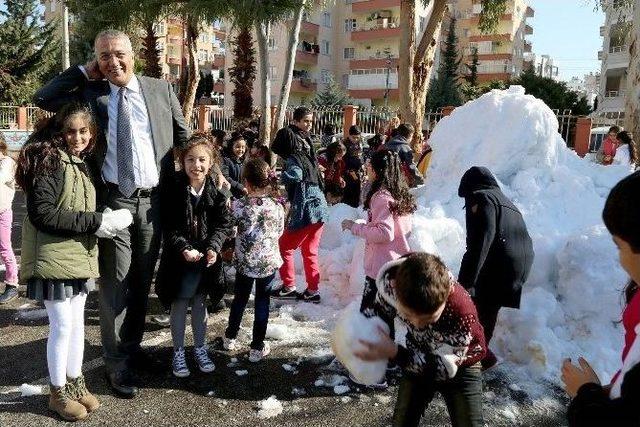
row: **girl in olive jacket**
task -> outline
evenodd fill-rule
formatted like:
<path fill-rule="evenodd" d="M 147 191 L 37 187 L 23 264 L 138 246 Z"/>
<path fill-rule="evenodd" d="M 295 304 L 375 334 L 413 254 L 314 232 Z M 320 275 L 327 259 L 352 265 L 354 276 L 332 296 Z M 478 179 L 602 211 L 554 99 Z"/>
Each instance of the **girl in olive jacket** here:
<path fill-rule="evenodd" d="M 102 213 L 96 212 L 96 195 L 87 168 L 82 158 L 92 148 L 95 125 L 89 109 L 76 103 L 65 106 L 40 130 L 33 134 L 20 153 L 16 179 L 27 195 L 27 216 L 23 224 L 20 280 L 27 285 L 27 297 L 44 303 L 49 318 L 50 328 L 47 344 L 47 362 L 50 379 L 50 391 L 49 408 L 66 420 L 73 421 L 86 418 L 88 413 L 100 407 L 98 400 L 87 390 L 81 371 L 84 347 L 84 308 L 87 295 L 94 287 L 94 279 L 99 276 L 97 258 L 97 237 L 113 237 L 116 232 L 129 226 L 133 217 L 126 209 Z"/>

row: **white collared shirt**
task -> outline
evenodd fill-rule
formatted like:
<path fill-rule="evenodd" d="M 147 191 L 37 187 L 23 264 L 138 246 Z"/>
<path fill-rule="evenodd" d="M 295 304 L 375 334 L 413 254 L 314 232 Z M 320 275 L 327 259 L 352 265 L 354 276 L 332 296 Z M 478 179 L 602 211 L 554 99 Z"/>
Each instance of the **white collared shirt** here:
<path fill-rule="evenodd" d="M 132 136 L 133 167 L 135 183 L 138 188 L 151 188 L 157 186 L 159 181 L 159 175 L 156 163 L 149 116 L 138 79 L 135 75 L 126 86 L 124 101 L 129 102 L 131 115 L 130 121 Z M 108 132 L 107 151 L 102 170 L 103 178 L 108 182 L 118 184 L 117 149 L 117 122 L 120 87 L 109 82 L 110 92 L 108 107 Z"/>

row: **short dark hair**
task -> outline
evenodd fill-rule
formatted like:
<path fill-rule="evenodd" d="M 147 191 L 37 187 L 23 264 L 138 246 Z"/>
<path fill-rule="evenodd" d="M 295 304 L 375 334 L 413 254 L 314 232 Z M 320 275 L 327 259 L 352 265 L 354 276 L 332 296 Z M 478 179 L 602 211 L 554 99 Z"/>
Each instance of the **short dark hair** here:
<path fill-rule="evenodd" d="M 295 109 L 293 113 L 293 120 L 295 121 L 299 121 L 303 119 L 306 115 L 312 114 L 312 112 L 309 108 L 304 106 L 300 106 Z"/>
<path fill-rule="evenodd" d="M 451 286 L 451 280 L 448 269 L 440 258 L 434 255 L 422 252 L 409 254 L 398 268 L 395 277 L 395 288 L 397 297 L 400 303 L 418 314 L 432 314 L 447 300 Z"/>
<path fill-rule="evenodd" d="M 336 132 L 336 128 L 334 124 L 332 123 L 326 123 L 323 128 L 323 134 L 328 135 L 334 135 Z"/>
<path fill-rule="evenodd" d="M 356 136 L 361 134 L 360 128 L 356 125 L 351 125 L 349 128 L 348 133 L 349 135 L 353 135 Z"/>
<path fill-rule="evenodd" d="M 616 134 L 620 132 L 620 128 L 618 126 L 614 125 L 609 128 L 608 133 L 615 132 Z"/>
<path fill-rule="evenodd" d="M 213 129 L 211 130 L 211 134 L 215 139 L 215 144 L 219 146 L 225 146 L 225 141 L 227 138 L 227 134 L 225 130 L 221 129 Z"/>
<path fill-rule="evenodd" d="M 635 253 L 640 253 L 640 223 L 638 219 L 640 216 L 640 203 L 639 205 L 636 198 L 640 191 L 640 172 L 636 172 L 623 179 L 614 186 L 607 198 L 602 214 L 604 223 L 610 233 L 627 242 L 631 247 Z"/>
<path fill-rule="evenodd" d="M 396 128 L 398 135 L 399 135 L 405 138 L 408 138 L 413 135 L 414 131 L 414 127 L 411 124 L 407 123 L 402 123 Z"/>

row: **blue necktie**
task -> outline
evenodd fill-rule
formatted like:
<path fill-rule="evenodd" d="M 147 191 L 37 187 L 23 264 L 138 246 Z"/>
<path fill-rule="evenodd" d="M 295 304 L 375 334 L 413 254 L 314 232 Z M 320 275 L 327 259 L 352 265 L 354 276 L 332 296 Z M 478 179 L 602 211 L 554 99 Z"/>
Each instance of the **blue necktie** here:
<path fill-rule="evenodd" d="M 131 114 L 129 105 L 125 98 L 126 87 L 121 87 L 119 91 L 119 98 L 117 120 L 117 156 L 118 178 L 118 186 L 121 193 L 127 197 L 131 197 L 136 189 L 135 179 L 133 167 L 132 138 L 130 119 Z"/>

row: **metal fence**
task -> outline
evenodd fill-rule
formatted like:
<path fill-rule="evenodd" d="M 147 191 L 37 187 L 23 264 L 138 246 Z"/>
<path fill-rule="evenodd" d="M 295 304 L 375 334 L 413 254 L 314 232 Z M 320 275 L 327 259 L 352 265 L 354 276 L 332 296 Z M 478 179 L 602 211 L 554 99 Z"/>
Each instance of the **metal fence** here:
<path fill-rule="evenodd" d="M 227 131 L 231 131 L 233 127 L 233 110 L 229 108 L 217 108 L 208 110 L 209 118 L 209 122 L 211 125 L 211 129 L 221 129 Z"/>
<path fill-rule="evenodd" d="M 320 136 L 325 125 L 332 124 L 335 126 L 336 132 L 340 132 L 344 125 L 344 113 L 342 108 L 338 106 L 334 107 L 312 107 L 311 110 L 313 114 L 313 124 L 310 133 Z M 287 107 L 285 114 L 285 125 L 290 124 L 293 120 L 293 111 L 298 107 Z"/>
<path fill-rule="evenodd" d="M 17 111 L 18 111 L 16 106 L 8 105 L 0 105 L 0 129 L 12 129 L 17 128 Z"/>
<path fill-rule="evenodd" d="M 573 148 L 575 147 L 575 130 L 578 116 L 572 115 L 572 111 L 569 109 L 562 110 L 554 109 L 553 111 L 556 115 L 559 125 L 558 131 L 562 137 L 565 141 L 568 147 Z"/>

